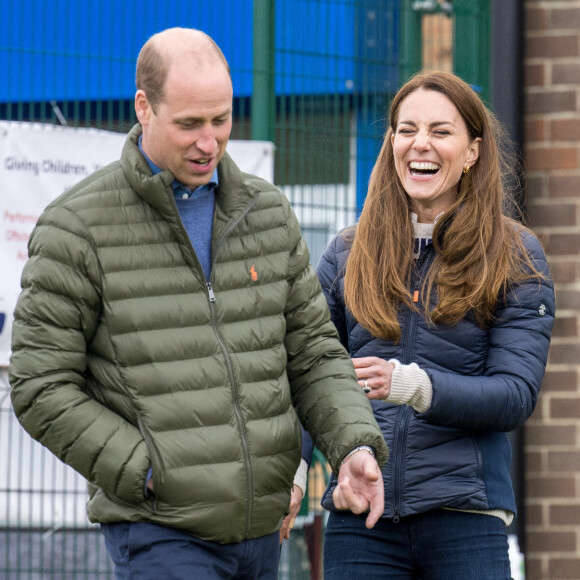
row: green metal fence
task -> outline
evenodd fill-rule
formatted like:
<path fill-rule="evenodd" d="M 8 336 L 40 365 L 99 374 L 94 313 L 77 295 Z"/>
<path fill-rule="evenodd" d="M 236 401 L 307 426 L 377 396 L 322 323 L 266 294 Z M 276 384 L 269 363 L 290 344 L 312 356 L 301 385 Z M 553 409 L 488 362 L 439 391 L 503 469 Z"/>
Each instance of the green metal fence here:
<path fill-rule="evenodd" d="M 391 96 L 402 82 L 422 67 L 455 70 L 487 96 L 489 87 L 489 1 L 339 0 L 253 0 L 173 1 L 157 0 L 0 0 L 0 79 L 0 119 L 75 127 L 89 126 L 125 134 L 135 122 L 131 91 L 137 50 L 152 32 L 175 25 L 201 28 L 214 37 L 230 61 L 235 91 L 233 139 L 272 140 L 276 148 L 273 180 L 287 194 L 300 221 L 315 264 L 330 236 L 355 221 L 364 199 L 367 181 L 384 131 L 384 116 Z M 96 527 L 89 524 L 84 513 L 85 483 L 31 439 L 21 429 L 12 412 L 5 368 L 0 378 L 0 579 L 112 579 L 112 569 Z M 323 457 L 311 476 L 307 511 L 282 554 L 280 578 L 319 578 L 323 519 L 318 503 L 326 475 Z"/>

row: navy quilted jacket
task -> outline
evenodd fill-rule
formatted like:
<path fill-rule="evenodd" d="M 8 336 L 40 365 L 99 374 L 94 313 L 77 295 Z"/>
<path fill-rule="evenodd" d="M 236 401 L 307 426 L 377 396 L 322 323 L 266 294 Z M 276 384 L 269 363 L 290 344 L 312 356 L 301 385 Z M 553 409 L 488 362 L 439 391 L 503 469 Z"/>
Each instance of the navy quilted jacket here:
<path fill-rule="evenodd" d="M 394 358 L 405 364 L 414 362 L 429 375 L 433 388 L 432 406 L 426 413 L 418 414 L 411 406 L 372 401 L 373 410 L 389 447 L 390 459 L 383 471 L 385 487 L 385 517 L 396 518 L 443 507 L 467 510 L 516 509 L 510 474 L 511 449 L 506 433 L 521 426 L 532 413 L 536 405 L 546 363 L 555 310 L 554 290 L 543 250 L 534 235 L 525 234 L 525 245 L 546 278 L 541 282 L 531 280 L 510 293 L 498 305 L 496 322 L 487 331 L 478 327 L 471 313 L 454 326 L 438 325 L 429 327 L 422 315 L 402 307 L 399 317 L 403 337 L 398 344 L 374 337 L 358 323 L 346 309 L 343 296 L 345 263 L 349 252 L 349 242 L 340 232 L 327 248 L 316 269 L 342 342 L 352 357 L 378 356 L 384 359 Z M 423 251 L 417 265 L 413 287 L 418 289 L 436 254 L 431 243 Z M 333 478 L 323 498 L 323 506 L 333 510 L 331 492 L 335 482 Z"/>

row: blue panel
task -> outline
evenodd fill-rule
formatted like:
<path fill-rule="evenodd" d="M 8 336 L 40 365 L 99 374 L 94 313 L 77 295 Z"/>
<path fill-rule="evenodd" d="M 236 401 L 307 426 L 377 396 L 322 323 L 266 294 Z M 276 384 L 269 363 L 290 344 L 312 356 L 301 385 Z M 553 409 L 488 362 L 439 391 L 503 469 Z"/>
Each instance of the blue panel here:
<path fill-rule="evenodd" d="M 249 96 L 252 91 L 253 0 L 105 0 L 0 0 L 0 102 L 32 102 L 56 100 L 112 100 L 133 98 L 136 56 L 141 46 L 153 33 L 172 26 L 197 27 L 211 35 L 220 46 L 230 63 L 236 96 Z M 396 79 L 397 16 L 394 9 L 400 0 L 317 1 L 309 0 L 276 0 L 276 93 L 281 94 L 330 94 L 389 89 Z"/>
<path fill-rule="evenodd" d="M 3 81 L 0 85 L 0 102 L 68 100 L 132 99 L 135 91 L 134 81 L 136 57 L 143 43 L 155 32 L 174 26 L 196 27 L 212 35 L 230 61 L 236 89 L 248 95 L 251 91 L 253 0 L 216 0 L 208 1 L 174 0 L 168 2 L 156 0 L 19 0 L 0 0 L 0 74 Z"/>
<path fill-rule="evenodd" d="M 277 73 L 276 92 L 280 94 L 326 94 L 352 92 L 355 84 L 354 74 L 355 36 L 354 18 L 355 6 L 354 2 L 314 2 L 306 0 L 276 0 L 276 69 Z"/>
<path fill-rule="evenodd" d="M 357 92 L 372 93 L 391 93 L 397 90 L 398 79 L 399 13 L 399 0 L 359 0 L 355 14 L 354 27 L 357 32 L 355 48 Z"/>

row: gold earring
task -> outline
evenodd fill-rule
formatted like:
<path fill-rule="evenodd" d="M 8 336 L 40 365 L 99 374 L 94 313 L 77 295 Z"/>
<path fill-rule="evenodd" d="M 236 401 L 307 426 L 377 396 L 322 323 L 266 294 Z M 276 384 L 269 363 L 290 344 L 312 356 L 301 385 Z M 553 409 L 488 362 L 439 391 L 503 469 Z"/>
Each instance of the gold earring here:
<path fill-rule="evenodd" d="M 464 166 L 463 170 L 463 174 L 467 174 L 469 172 L 470 168 L 470 167 L 471 166 L 467 165 L 465 166 Z"/>

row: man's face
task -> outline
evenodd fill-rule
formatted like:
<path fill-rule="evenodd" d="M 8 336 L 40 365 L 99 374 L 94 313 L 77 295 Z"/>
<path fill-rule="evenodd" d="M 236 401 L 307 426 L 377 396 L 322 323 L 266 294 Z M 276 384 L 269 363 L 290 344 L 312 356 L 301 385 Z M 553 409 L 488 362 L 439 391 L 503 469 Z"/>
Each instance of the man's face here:
<path fill-rule="evenodd" d="M 171 65 L 166 81 L 163 101 L 158 104 L 155 113 L 142 89 L 136 92 L 135 103 L 137 116 L 143 128 L 142 146 L 149 158 L 163 170 L 169 170 L 179 182 L 192 189 L 208 183 L 225 152 L 232 128 L 232 111 L 233 91 L 230 77 L 224 65 L 213 61 L 200 67 L 193 67 L 191 62 L 179 61 Z"/>

